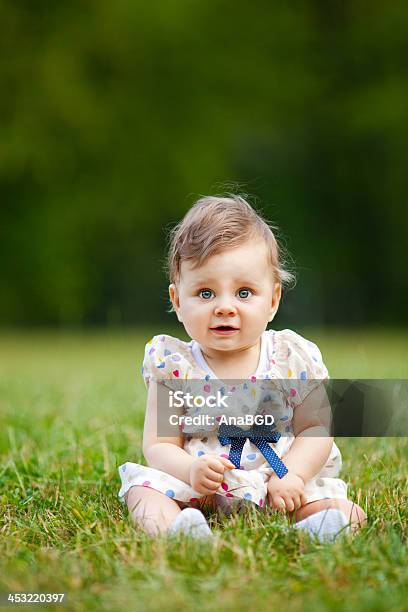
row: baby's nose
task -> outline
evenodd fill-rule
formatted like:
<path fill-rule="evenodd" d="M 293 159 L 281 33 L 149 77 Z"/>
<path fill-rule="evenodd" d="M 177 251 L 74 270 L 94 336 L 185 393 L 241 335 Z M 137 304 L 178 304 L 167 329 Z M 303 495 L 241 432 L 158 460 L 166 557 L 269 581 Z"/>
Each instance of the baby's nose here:
<path fill-rule="evenodd" d="M 216 315 L 234 315 L 238 312 L 237 311 L 236 307 L 230 302 L 226 300 L 222 302 L 217 304 L 214 311 Z"/>

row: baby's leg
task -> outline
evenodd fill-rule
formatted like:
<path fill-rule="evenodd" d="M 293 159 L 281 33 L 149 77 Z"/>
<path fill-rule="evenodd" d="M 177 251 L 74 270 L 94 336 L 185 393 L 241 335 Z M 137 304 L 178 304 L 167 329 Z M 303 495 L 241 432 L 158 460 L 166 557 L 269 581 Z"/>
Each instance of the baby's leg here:
<path fill-rule="evenodd" d="M 125 496 L 130 514 L 134 525 L 139 527 L 150 535 L 154 536 L 167 531 L 181 510 L 176 501 L 156 490 L 147 487 L 135 485 L 131 487 Z"/>
<path fill-rule="evenodd" d="M 326 498 L 326 499 L 318 500 L 307 504 L 291 514 L 294 522 L 298 522 L 318 512 L 328 509 L 337 509 L 344 513 L 350 523 L 352 532 L 356 531 L 367 521 L 367 514 L 356 504 L 350 500 Z"/>

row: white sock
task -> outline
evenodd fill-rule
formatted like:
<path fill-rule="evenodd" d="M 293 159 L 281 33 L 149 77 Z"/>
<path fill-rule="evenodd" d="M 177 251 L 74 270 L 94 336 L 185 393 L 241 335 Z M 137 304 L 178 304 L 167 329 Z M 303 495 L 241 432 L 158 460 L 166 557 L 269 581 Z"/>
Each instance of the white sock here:
<path fill-rule="evenodd" d="M 212 538 L 212 533 L 203 514 L 200 510 L 192 508 L 186 508 L 181 511 L 173 522 L 169 529 L 169 534 L 174 535 L 179 533 L 183 533 L 194 538 Z"/>
<path fill-rule="evenodd" d="M 333 542 L 336 538 L 336 537 L 350 532 L 349 522 L 344 513 L 336 509 L 327 509 L 312 515 L 294 525 L 295 528 L 307 531 L 313 536 L 317 537 L 322 542 Z"/>

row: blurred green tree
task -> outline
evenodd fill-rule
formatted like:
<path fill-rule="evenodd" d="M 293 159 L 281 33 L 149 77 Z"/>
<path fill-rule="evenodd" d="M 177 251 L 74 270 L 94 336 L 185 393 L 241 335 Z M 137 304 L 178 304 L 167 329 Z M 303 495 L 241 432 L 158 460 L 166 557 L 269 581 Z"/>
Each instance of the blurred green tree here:
<path fill-rule="evenodd" d="M 285 323 L 387 324 L 404 322 L 408 288 L 404 251 L 408 212 L 406 205 L 407 75 L 405 68 L 408 8 L 404 3 L 335 2 L 330 5 L 305 0 L 294 7 L 261 1 L 250 7 L 245 3 L 214 2 L 150 5 L 129 0 L 50 3 L 45 0 L 0 1 L 1 19 L 0 110 L 2 118 L 0 137 L 0 261 L 0 321 L 6 325 L 134 324 L 163 320 L 167 293 L 162 267 L 165 251 L 165 229 L 178 220 L 198 194 L 223 191 L 222 185 L 237 182 L 258 198 L 265 215 L 281 226 L 298 266 L 299 286 L 283 300 L 281 319 Z"/>

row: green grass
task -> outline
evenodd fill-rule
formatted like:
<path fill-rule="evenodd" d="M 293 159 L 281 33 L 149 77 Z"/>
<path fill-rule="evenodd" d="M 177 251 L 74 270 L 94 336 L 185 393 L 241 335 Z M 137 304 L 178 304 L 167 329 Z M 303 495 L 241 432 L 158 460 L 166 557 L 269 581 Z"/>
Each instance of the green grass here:
<path fill-rule="evenodd" d="M 290 610 L 406 610 L 408 598 L 407 497 L 408 452 L 406 439 L 338 439 L 344 458 L 343 476 L 349 483 L 350 496 L 368 512 L 369 522 L 357 537 L 323 547 L 293 530 L 287 534 L 285 519 L 270 513 L 231 517 L 220 524 L 213 518 L 212 525 L 219 536 L 214 544 L 200 544 L 181 539 L 176 546 L 163 537 L 153 541 L 131 527 L 127 512 L 117 499 L 119 484 L 117 466 L 126 460 L 140 462 L 145 390 L 139 373 L 144 344 L 151 332 L 122 331 L 111 334 L 3 333 L 0 338 L 0 591 L 67 592 L 67 609 L 130 610 L 211 610 L 272 609 L 276 606 Z M 401 330 L 374 332 L 303 330 L 304 335 L 318 343 L 332 377 L 373 378 L 408 378 L 408 333 Z"/>

